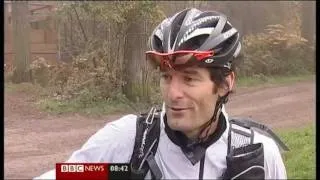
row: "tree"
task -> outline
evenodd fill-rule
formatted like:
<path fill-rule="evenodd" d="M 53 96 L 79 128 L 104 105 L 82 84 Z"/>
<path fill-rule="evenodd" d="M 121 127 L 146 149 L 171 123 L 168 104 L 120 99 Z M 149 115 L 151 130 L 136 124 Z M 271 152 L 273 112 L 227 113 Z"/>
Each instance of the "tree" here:
<path fill-rule="evenodd" d="M 301 32 L 303 37 L 307 39 L 311 46 L 315 41 L 315 27 L 316 23 L 315 14 L 315 1 L 301 1 L 302 5 L 302 21 Z"/>
<path fill-rule="evenodd" d="M 131 23 L 127 30 L 126 35 L 126 39 L 124 49 L 125 49 L 124 54 L 124 58 L 125 62 L 124 67 L 124 77 L 123 77 L 126 83 L 123 88 L 124 95 L 125 93 L 127 97 L 127 98 L 133 101 L 134 101 L 138 100 L 136 98 L 142 99 L 149 98 L 143 93 L 142 74 L 141 69 L 142 63 L 138 61 L 144 60 L 143 59 L 143 52 L 145 49 L 144 42 L 141 41 L 141 38 L 143 38 L 142 34 L 143 30 L 143 21 L 140 21 L 140 23 Z"/>
<path fill-rule="evenodd" d="M 31 75 L 28 69 L 30 58 L 29 34 L 30 30 L 29 17 L 28 2 L 26 1 L 12 1 L 12 12 L 13 34 L 13 47 L 14 55 L 13 66 L 14 68 L 12 80 L 14 83 L 29 82 L 31 81 Z"/>
<path fill-rule="evenodd" d="M 148 102 L 150 99 L 150 78 L 145 75 L 147 73 L 147 65 L 144 60 L 145 58 L 144 53 L 147 48 L 146 44 L 148 40 L 149 35 L 153 29 L 147 29 L 145 24 L 152 23 L 157 24 L 164 18 L 158 8 L 153 2 L 145 1 L 140 1 L 138 2 L 130 3 L 130 6 L 126 9 L 123 8 L 124 13 L 122 14 L 124 18 L 126 23 L 125 34 L 124 59 L 123 80 L 124 78 L 125 83 L 123 87 L 123 92 L 126 96 L 126 97 L 132 101 L 141 101 Z"/>

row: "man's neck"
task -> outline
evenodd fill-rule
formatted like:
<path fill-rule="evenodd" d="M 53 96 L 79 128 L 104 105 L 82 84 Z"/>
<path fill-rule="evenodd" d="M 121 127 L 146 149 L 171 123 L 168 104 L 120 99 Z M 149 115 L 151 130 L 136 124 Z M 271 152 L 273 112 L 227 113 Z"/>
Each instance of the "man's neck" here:
<path fill-rule="evenodd" d="M 217 128 L 218 120 L 215 121 L 211 123 L 213 124 L 209 125 L 206 125 L 206 127 L 202 126 L 197 129 L 193 130 L 194 131 L 183 132 L 184 135 L 188 137 L 188 139 L 192 141 L 197 140 L 200 138 L 205 138 L 209 136 L 215 132 Z M 202 130 L 204 127 L 205 129 L 202 132 Z"/>

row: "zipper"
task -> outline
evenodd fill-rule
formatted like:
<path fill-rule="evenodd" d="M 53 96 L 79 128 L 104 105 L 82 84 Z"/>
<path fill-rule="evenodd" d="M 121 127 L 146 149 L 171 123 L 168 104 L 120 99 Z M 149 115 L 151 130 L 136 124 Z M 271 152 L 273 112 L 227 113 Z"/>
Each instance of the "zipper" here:
<path fill-rule="evenodd" d="M 202 180 L 203 179 L 203 175 L 204 167 L 205 156 L 204 155 L 201 159 L 200 164 L 199 176 L 199 180 Z"/>

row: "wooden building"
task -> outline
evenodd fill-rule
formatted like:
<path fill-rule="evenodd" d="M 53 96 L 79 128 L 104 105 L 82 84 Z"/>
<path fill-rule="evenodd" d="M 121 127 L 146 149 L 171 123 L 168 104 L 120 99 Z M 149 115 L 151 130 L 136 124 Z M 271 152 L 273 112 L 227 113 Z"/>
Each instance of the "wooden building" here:
<path fill-rule="evenodd" d="M 50 64 L 56 62 L 58 55 L 58 35 L 56 26 L 54 21 L 52 17 L 52 12 L 54 12 L 56 7 L 57 2 L 53 1 L 28 1 L 29 8 L 30 14 L 29 21 L 30 19 L 30 49 L 31 61 L 38 57 L 42 57 L 46 59 Z M 4 62 L 7 66 L 12 64 L 12 61 L 16 52 L 13 51 L 13 41 L 12 18 L 11 1 L 5 1 L 4 6 L 4 24 L 5 29 L 4 33 L 5 39 L 5 57 Z"/>

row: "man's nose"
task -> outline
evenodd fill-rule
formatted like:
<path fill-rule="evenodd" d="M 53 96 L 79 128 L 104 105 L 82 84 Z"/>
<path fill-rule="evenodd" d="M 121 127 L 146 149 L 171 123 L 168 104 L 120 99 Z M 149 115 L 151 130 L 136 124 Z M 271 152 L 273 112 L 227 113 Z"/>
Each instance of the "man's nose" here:
<path fill-rule="evenodd" d="M 183 92 L 183 88 L 181 84 L 177 78 L 173 78 L 169 84 L 168 89 L 168 97 L 172 100 L 180 99 L 182 98 L 184 93 Z"/>

